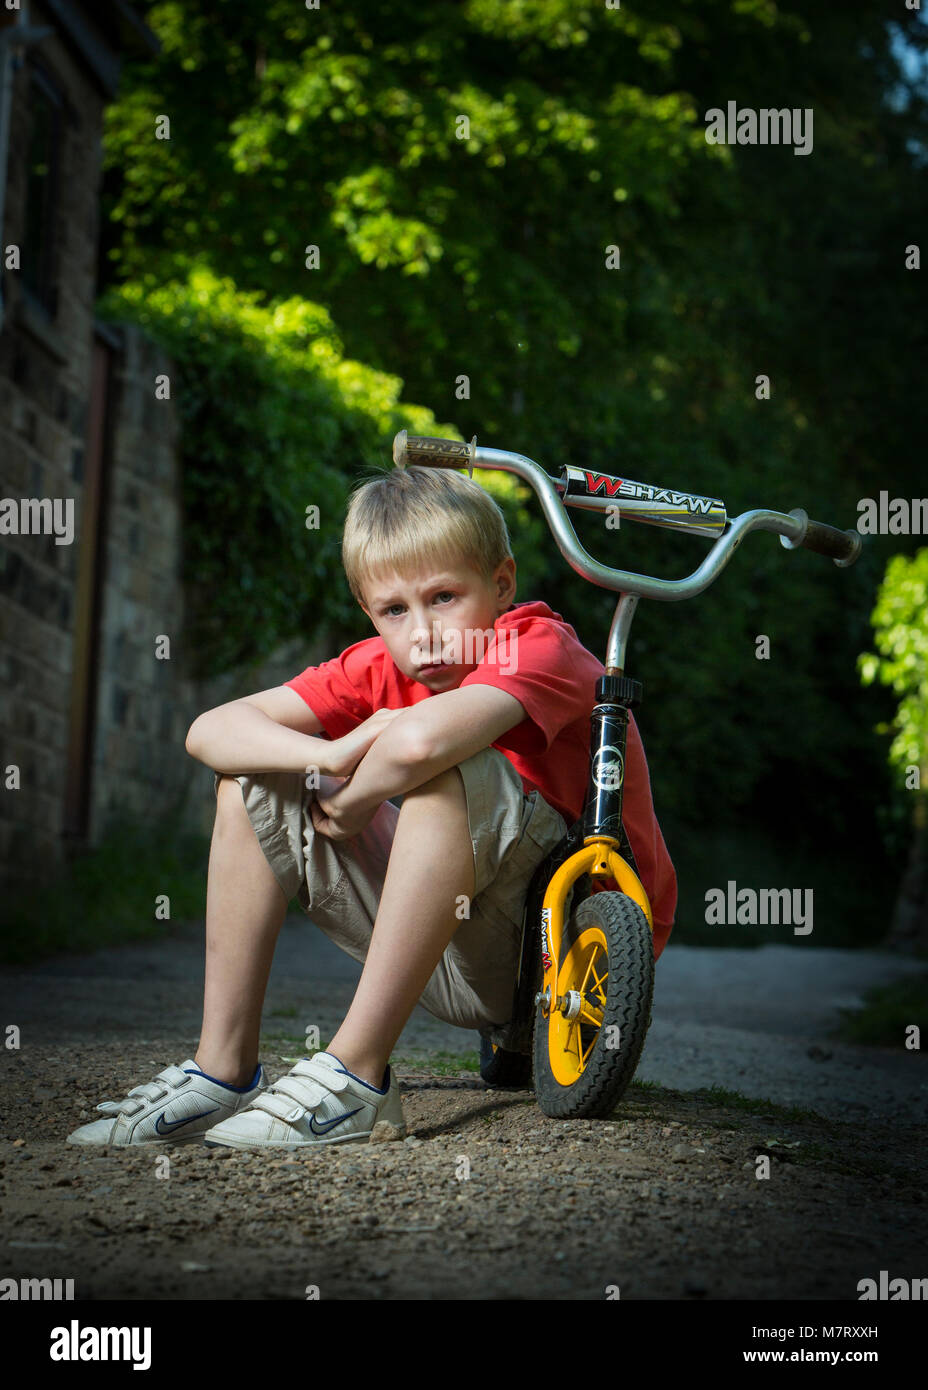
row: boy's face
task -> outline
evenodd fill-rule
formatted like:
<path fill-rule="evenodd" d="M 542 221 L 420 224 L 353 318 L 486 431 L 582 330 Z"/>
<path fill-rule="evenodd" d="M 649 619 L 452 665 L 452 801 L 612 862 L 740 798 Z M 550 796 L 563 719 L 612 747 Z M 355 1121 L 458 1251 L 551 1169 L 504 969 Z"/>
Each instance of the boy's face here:
<path fill-rule="evenodd" d="M 402 574 L 395 571 L 366 580 L 363 610 L 367 613 L 400 671 L 435 692 L 455 689 L 467 674 L 477 666 L 493 636 L 493 623 L 512 603 L 516 589 L 515 561 L 507 557 L 497 568 L 490 583 L 464 561 Z"/>

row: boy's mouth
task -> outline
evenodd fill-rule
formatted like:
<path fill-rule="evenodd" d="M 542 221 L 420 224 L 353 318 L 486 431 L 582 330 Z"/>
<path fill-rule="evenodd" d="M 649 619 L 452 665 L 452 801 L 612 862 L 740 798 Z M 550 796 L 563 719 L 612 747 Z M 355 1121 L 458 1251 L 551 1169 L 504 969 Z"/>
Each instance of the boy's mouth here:
<path fill-rule="evenodd" d="M 452 663 L 438 662 L 420 666 L 416 668 L 415 675 L 416 679 L 420 679 L 439 674 L 449 672 L 452 668 Z"/>

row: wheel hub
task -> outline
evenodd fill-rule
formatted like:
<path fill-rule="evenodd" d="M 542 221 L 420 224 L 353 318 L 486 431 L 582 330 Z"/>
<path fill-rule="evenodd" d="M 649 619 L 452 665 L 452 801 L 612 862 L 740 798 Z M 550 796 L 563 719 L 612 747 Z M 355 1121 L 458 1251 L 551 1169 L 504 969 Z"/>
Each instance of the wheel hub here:
<path fill-rule="evenodd" d="M 579 1016 L 583 1003 L 583 996 L 579 990 L 570 990 L 559 1000 L 559 1008 L 564 1017 L 569 1020 L 575 1019 Z"/>

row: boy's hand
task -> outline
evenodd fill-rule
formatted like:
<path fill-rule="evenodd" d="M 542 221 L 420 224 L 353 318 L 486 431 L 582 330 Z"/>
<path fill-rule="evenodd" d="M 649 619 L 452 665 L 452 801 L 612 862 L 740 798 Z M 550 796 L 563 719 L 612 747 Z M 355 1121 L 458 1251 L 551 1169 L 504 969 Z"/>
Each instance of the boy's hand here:
<path fill-rule="evenodd" d="M 369 824 L 379 804 L 359 805 L 348 790 L 352 774 L 371 746 L 397 715 L 404 712 L 405 707 L 399 709 L 384 708 L 376 712 L 349 734 L 332 742 L 340 771 L 334 775 L 344 775 L 346 779 L 330 796 L 314 797 L 310 804 L 310 812 L 314 827 L 320 833 L 335 841 L 351 838 L 359 833 Z"/>
<path fill-rule="evenodd" d="M 332 742 L 331 749 L 333 769 L 333 775 L 349 777 L 376 739 L 399 713 L 403 713 L 406 707 L 396 709 L 385 708 L 377 711 L 354 730 Z M 335 765 L 337 759 L 337 771 Z"/>
<path fill-rule="evenodd" d="M 310 801 L 310 812 L 315 830 L 334 841 L 349 839 L 358 834 L 368 825 L 377 809 L 376 805 L 370 808 L 345 806 L 341 807 L 338 803 L 339 788 L 332 796 L 319 798 L 318 794 Z"/>

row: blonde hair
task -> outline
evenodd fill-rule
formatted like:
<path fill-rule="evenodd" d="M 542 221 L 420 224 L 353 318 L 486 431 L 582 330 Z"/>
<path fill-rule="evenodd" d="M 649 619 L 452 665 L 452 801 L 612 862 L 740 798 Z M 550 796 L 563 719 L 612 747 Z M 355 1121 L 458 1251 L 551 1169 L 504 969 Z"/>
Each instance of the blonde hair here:
<path fill-rule="evenodd" d="M 343 534 L 342 560 L 350 590 L 358 603 L 365 603 L 364 585 L 367 580 L 385 571 L 416 571 L 431 563 L 438 567 L 456 560 L 471 564 L 488 583 L 500 563 L 512 554 L 504 515 L 489 493 L 471 479 L 453 470 L 419 466 L 391 469 L 360 485 L 350 497 Z"/>

